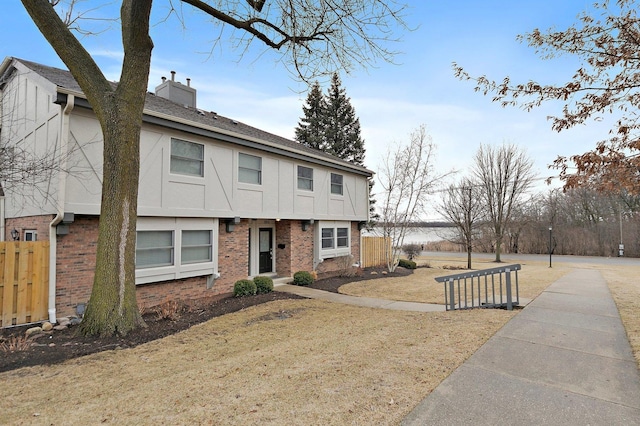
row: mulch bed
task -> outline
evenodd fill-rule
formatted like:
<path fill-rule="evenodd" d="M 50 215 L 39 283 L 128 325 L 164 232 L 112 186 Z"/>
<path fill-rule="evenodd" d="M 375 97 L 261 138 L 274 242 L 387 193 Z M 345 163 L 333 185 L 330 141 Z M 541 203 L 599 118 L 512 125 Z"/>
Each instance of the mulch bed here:
<path fill-rule="evenodd" d="M 161 318 L 154 312 L 143 315 L 147 327 L 134 330 L 124 337 L 117 336 L 105 337 L 85 337 L 77 334 L 77 327 L 71 327 L 65 330 L 45 332 L 31 338 L 33 342 L 27 349 L 18 351 L 3 351 L 0 346 L 0 372 L 7 371 L 29 366 L 54 364 L 86 355 L 108 350 L 129 348 L 173 334 L 213 318 L 274 300 L 291 299 L 300 299 L 299 296 L 281 292 L 271 293 L 238 298 L 229 297 L 182 307 L 178 315 L 173 319 Z M 398 268 L 393 274 L 384 275 L 381 270 L 368 269 L 354 277 L 335 277 L 318 280 L 309 287 L 338 293 L 338 288 L 346 283 L 370 279 L 409 275 L 412 271 Z M 8 344 L 12 338 L 24 336 L 26 330 L 33 326 L 21 326 L 10 328 L 0 329 L 0 343 Z"/>

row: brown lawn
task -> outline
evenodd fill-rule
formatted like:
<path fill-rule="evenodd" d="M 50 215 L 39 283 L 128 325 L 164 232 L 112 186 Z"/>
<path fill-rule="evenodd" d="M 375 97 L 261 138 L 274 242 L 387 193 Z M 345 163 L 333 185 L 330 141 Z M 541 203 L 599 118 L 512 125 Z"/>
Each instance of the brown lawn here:
<path fill-rule="evenodd" d="M 434 388 L 518 311 L 492 310 L 431 313 L 416 313 L 357 307 L 315 300 L 279 300 L 216 318 L 178 334 L 131 349 L 104 352 L 49 367 L 30 367 L 0 374 L 0 424 L 167 424 L 292 425 L 397 424 Z M 621 309 L 625 325 L 638 355 L 640 329 L 638 315 L 640 288 L 637 279 L 640 268 L 616 268 L 602 270 Z M 432 272 L 443 275 L 457 271 L 420 269 L 402 284 L 391 280 L 376 286 L 375 296 L 402 299 L 412 292 L 418 301 L 442 300 L 431 287 Z M 522 295 L 534 296 L 569 269 L 569 265 L 554 265 L 553 271 L 543 264 L 524 265 L 520 278 Z"/>

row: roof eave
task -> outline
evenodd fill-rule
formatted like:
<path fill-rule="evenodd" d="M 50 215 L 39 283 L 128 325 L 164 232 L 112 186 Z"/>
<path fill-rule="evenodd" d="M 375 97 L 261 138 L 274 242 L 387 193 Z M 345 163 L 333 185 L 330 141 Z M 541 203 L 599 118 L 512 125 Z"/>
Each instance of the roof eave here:
<path fill-rule="evenodd" d="M 322 156 L 294 149 L 260 139 L 191 121 L 145 108 L 143 112 L 143 121 L 148 123 L 183 131 L 201 136 L 209 137 L 244 146 L 269 152 L 312 163 L 330 166 L 342 170 L 369 177 L 373 176 L 374 172 L 366 168 L 348 163 L 336 158 L 336 162 Z M 66 97 L 72 94 L 76 99 L 75 103 L 77 107 L 92 108 L 82 92 L 65 88 L 58 86 L 58 96 L 55 102 L 61 104 L 66 103 Z"/>

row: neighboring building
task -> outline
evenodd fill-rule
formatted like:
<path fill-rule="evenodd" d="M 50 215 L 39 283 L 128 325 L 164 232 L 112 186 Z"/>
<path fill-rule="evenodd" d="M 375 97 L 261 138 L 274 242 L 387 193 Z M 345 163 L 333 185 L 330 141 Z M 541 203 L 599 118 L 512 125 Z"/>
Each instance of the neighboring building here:
<path fill-rule="evenodd" d="M 314 270 L 323 275 L 344 267 L 342 256 L 352 255 L 356 264 L 360 258 L 360 229 L 368 218 L 368 181 L 373 172 L 324 153 L 196 107 L 196 89 L 176 81 L 174 73 L 147 96 L 141 136 L 136 263 L 137 298 L 147 308 L 169 299 L 195 299 L 231 292 L 236 280 L 261 274 L 288 277 L 298 270 Z M 50 173 L 44 184 L 26 182 L 21 188 L 4 188 L 4 235 L 22 240 L 50 240 L 49 315 L 55 322 L 55 317 L 74 313 L 76 305 L 88 302 L 93 281 L 101 195 L 102 165 L 102 134 L 97 119 L 70 72 L 15 58 L 7 58 L 0 66 L 1 127 L 0 146 L 20 146 L 39 156 L 54 156 L 60 169 Z"/>

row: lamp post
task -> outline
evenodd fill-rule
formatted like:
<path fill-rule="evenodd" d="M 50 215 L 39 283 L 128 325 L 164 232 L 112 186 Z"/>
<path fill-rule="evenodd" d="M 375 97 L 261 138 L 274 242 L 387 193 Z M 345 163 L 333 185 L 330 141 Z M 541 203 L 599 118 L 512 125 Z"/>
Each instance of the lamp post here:
<path fill-rule="evenodd" d="M 549 226 L 549 268 L 552 268 L 552 226 Z"/>

